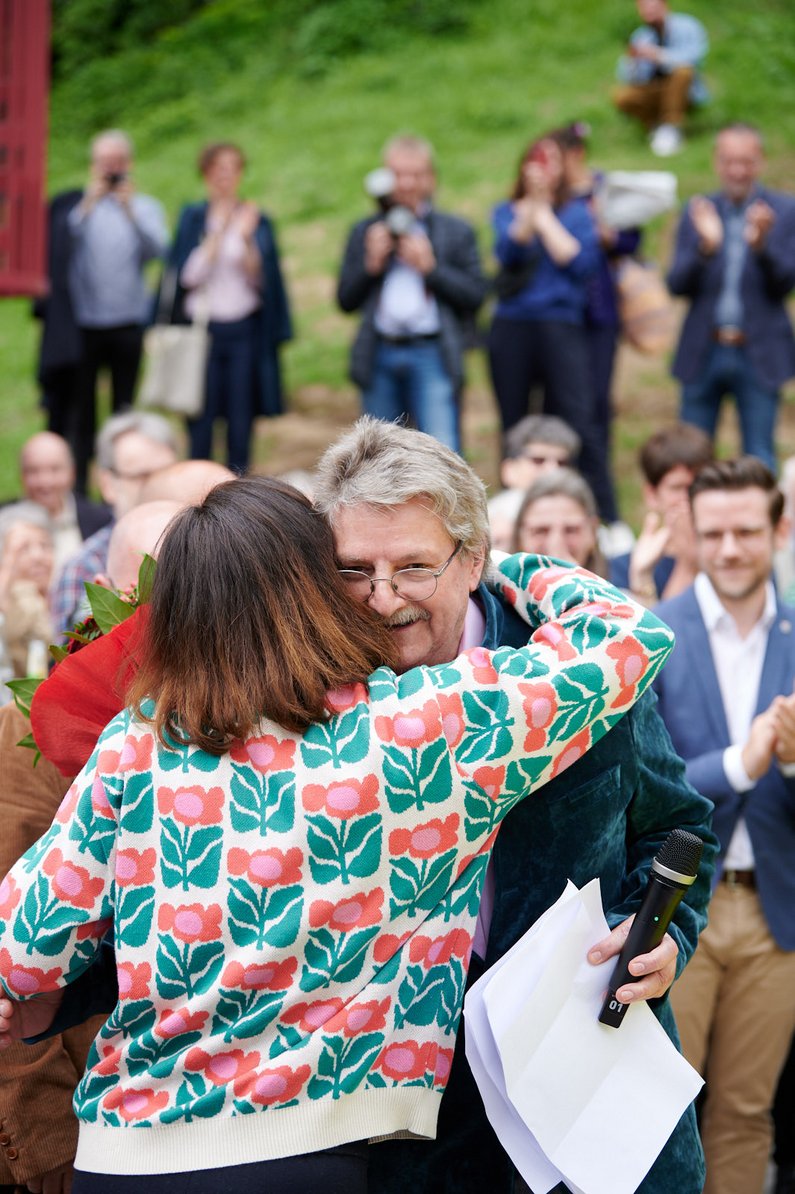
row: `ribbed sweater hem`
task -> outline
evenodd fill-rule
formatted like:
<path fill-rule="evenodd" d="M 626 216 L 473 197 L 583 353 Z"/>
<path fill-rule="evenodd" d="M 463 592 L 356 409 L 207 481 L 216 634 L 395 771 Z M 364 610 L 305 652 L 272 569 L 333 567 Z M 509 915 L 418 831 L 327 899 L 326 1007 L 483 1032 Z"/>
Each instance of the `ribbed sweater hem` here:
<path fill-rule="evenodd" d="M 358 1091 L 337 1100 L 325 1099 L 274 1110 L 265 1108 L 257 1113 L 165 1125 L 112 1127 L 81 1122 L 75 1166 L 80 1171 L 117 1175 L 147 1175 L 199 1171 L 281 1158 L 325 1149 L 355 1141 L 400 1133 L 434 1139 L 441 1095 L 438 1091 L 418 1086 Z"/>

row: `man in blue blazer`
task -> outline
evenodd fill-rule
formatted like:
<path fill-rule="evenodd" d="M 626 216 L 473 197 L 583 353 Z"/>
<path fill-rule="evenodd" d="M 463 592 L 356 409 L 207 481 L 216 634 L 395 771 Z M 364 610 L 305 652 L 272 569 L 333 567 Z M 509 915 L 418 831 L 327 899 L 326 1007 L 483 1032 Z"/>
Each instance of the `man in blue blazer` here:
<path fill-rule="evenodd" d="M 696 196 L 690 202 L 679 227 L 673 262 L 667 279 L 671 292 L 691 300 L 672 370 L 682 384 L 681 418 L 714 435 L 723 396 L 731 392 L 737 403 L 745 452 L 760 457 L 771 469 L 775 468 L 773 441 L 780 386 L 795 373 L 795 341 L 784 302 L 795 284 L 795 198 L 757 184 L 765 162 L 761 136 L 752 125 L 734 124 L 720 131 L 715 145 L 715 168 L 722 190 L 710 197 Z"/>
<path fill-rule="evenodd" d="M 795 669 L 795 610 L 779 603 L 772 581 L 773 553 L 787 532 L 782 521 L 783 498 L 769 469 L 752 456 L 705 465 L 690 488 L 700 572 L 691 588 L 656 609 L 676 633 L 676 647 L 657 684 L 661 713 L 693 785 L 715 803 L 714 824 L 722 851 L 708 927 L 672 998 L 685 1055 L 706 1077 L 708 1090 L 701 1127 L 707 1161 L 706 1194 L 753 1194 L 762 1190 L 770 1143 L 770 1109 L 795 1025 Z"/>

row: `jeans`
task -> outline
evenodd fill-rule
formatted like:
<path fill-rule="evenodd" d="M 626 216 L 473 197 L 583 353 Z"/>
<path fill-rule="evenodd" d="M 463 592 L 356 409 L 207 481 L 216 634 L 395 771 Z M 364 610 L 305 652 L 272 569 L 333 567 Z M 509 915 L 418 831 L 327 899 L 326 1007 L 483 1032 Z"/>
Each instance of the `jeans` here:
<path fill-rule="evenodd" d="M 722 398 L 729 393 L 733 395 L 737 404 L 744 453 L 758 457 L 775 473 L 774 433 L 779 397 L 777 391 L 767 387 L 760 381 L 743 347 L 714 344 L 701 375 L 697 381 L 684 384 L 682 388 L 681 418 L 685 422 L 695 425 L 714 438 Z"/>
<path fill-rule="evenodd" d="M 460 451 L 458 408 L 454 388 L 443 361 L 438 339 L 415 338 L 399 345 L 379 338 L 370 383 L 362 395 L 364 411 L 376 418 L 391 422 L 408 415 L 419 430 L 429 434 L 455 451 Z"/>
<path fill-rule="evenodd" d="M 227 425 L 227 462 L 231 470 L 242 473 L 248 469 L 250 444 L 255 408 L 258 313 L 244 319 L 231 322 L 209 322 L 211 341 L 207 369 L 205 409 L 197 419 L 188 421 L 191 459 L 207 459 L 211 458 L 213 426 L 217 418 L 225 417 Z"/>

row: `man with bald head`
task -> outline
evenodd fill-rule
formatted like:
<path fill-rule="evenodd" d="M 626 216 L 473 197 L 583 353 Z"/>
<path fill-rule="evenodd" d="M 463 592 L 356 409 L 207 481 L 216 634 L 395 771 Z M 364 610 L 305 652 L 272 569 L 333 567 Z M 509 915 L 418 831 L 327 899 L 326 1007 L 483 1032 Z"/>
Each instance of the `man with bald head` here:
<path fill-rule="evenodd" d="M 141 564 L 145 555 L 155 556 L 164 532 L 175 515 L 184 507 L 184 503 L 171 500 L 157 500 L 143 503 L 131 509 L 114 526 L 109 545 L 107 575 L 99 574 L 94 578 L 96 583 L 126 593 L 137 584 Z"/>
<path fill-rule="evenodd" d="M 81 333 L 82 357 L 77 376 L 74 406 L 68 417 L 68 436 L 76 457 L 78 489 L 84 493 L 95 430 L 95 397 L 99 369 L 110 369 L 114 413 L 131 407 L 142 353 L 143 329 L 149 314 L 150 299 L 144 282 L 144 264 L 163 255 L 169 239 L 163 210 L 155 198 L 136 192 L 132 179 L 133 151 L 129 137 L 120 130 L 106 130 L 92 141 L 89 180 L 81 201 L 69 212 L 67 224 L 71 243 L 68 283 L 75 321 Z"/>
<path fill-rule="evenodd" d="M 75 477 L 75 465 L 73 456 L 67 442 L 60 436 L 50 431 L 43 431 L 35 434 L 23 444 L 20 454 L 20 476 L 24 497 L 44 508 L 51 518 L 55 552 L 54 567 L 56 572 L 70 556 L 80 549 L 81 542 L 108 523 L 113 515 L 107 506 L 91 502 L 81 494 L 74 493 Z"/>
<path fill-rule="evenodd" d="M 140 501 L 173 500 L 185 505 L 200 503 L 210 490 L 220 483 L 235 479 L 235 474 L 228 468 L 216 462 L 208 460 L 189 460 L 178 462 L 161 470 L 146 481 L 142 487 L 140 495 Z"/>
<path fill-rule="evenodd" d="M 212 461 L 175 461 L 175 448 L 168 423 L 153 414 L 136 412 L 111 417 L 98 437 L 98 461 L 106 466 L 99 476 L 105 475 L 107 484 L 104 489 L 114 500 L 113 510 L 117 520 L 139 504 L 164 500 L 186 505 L 200 502 L 215 485 L 235 478 L 227 467 Z M 59 635 L 65 635 L 88 611 L 84 582 L 93 579 L 95 573 L 107 574 L 109 544 L 113 540 L 108 526 L 84 544 L 84 550 L 68 562 L 61 575 L 52 600 L 54 621 Z"/>

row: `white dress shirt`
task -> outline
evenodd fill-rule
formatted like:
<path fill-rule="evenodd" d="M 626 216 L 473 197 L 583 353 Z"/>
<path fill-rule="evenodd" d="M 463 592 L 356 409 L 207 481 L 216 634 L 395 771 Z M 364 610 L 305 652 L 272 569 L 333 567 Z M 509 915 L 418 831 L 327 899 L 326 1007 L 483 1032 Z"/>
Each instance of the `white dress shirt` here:
<path fill-rule="evenodd" d="M 375 315 L 375 329 L 383 335 L 395 337 L 437 335 L 441 329 L 438 302 L 428 288 L 424 277 L 417 269 L 393 257 L 385 275 Z M 412 233 L 427 233 L 427 228 L 421 219 L 417 219 L 411 230 Z"/>
<path fill-rule="evenodd" d="M 748 776 L 742 761 L 742 750 L 747 740 L 756 711 L 762 672 L 770 628 L 775 621 L 777 609 L 773 582 L 767 581 L 763 614 L 744 638 L 740 636 L 734 618 L 726 610 L 706 574 L 700 572 L 694 583 L 694 592 L 705 624 L 727 723 L 731 745 L 724 751 L 723 765 L 727 780 L 737 793 L 746 792 L 755 786 L 756 781 Z M 740 818 L 735 828 L 725 859 L 726 869 L 749 870 L 754 868 L 753 851 L 745 820 Z"/>

